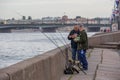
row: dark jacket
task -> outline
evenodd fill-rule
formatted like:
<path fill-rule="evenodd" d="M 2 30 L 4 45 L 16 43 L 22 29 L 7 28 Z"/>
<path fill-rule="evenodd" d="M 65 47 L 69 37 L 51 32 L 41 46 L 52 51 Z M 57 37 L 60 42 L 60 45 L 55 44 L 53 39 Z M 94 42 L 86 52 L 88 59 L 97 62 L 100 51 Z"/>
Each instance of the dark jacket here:
<path fill-rule="evenodd" d="M 77 47 L 78 45 L 77 49 L 79 50 L 84 49 L 84 50 L 88 49 L 88 41 L 87 32 L 86 34 L 85 30 L 82 31 L 81 30 L 79 35 L 78 35 L 80 38 L 79 42 L 78 40 L 78 44 Z"/>
<path fill-rule="evenodd" d="M 71 48 L 77 49 L 77 42 L 75 42 L 73 38 L 69 38 L 69 36 L 75 34 L 79 34 L 79 31 L 72 30 L 69 34 L 68 36 L 68 40 L 71 40 Z"/>

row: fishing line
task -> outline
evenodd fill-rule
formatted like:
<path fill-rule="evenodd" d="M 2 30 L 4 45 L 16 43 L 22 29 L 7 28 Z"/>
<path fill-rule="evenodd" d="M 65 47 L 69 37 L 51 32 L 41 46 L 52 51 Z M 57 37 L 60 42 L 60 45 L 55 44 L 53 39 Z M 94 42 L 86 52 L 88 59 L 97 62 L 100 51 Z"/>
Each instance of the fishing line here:
<path fill-rule="evenodd" d="M 47 38 L 58 48 L 59 48 L 59 49 L 62 53 L 63 57 L 65 58 L 64 52 L 63 51 L 59 46 L 59 45 L 54 42 L 48 35 L 42 32 L 43 35 Z"/>
<path fill-rule="evenodd" d="M 67 48 L 63 41 L 58 37 L 56 36 L 58 35 L 53 34 L 55 35 L 52 35 L 52 38 L 57 45 L 59 46 L 56 40 L 53 36 L 54 36 L 62 43 L 63 43 L 64 47 L 65 45 L 66 50 Z M 68 53 L 66 53 L 66 58 L 65 56 L 66 62 L 66 68 L 68 66 L 68 62 L 69 58 Z"/>
<path fill-rule="evenodd" d="M 73 52 L 72 51 L 67 42 L 65 38 L 63 37 L 62 33 L 58 31 L 59 35 L 60 34 L 66 45 L 66 47 L 69 51 Z"/>

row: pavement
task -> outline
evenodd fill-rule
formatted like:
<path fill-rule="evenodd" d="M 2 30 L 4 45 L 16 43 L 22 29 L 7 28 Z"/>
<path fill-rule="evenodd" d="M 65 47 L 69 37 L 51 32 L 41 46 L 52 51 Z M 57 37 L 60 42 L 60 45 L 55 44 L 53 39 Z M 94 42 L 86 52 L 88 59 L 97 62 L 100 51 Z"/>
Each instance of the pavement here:
<path fill-rule="evenodd" d="M 86 75 L 80 71 L 80 73 L 78 74 L 76 73 L 72 75 L 62 75 L 64 76 L 60 79 L 63 80 L 120 80 L 120 56 L 118 52 L 118 50 L 112 49 L 105 49 L 99 48 L 95 48 L 89 53 L 88 62 L 89 66 L 87 71 L 84 71 L 88 74 Z"/>

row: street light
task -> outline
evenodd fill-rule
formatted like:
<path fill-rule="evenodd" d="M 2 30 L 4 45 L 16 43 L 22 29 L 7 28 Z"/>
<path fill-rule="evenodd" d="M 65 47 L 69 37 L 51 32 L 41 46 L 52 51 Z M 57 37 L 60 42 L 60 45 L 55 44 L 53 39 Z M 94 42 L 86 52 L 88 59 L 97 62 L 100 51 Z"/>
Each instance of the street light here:
<path fill-rule="evenodd" d="M 119 2 L 118 10 L 119 10 L 119 16 L 118 16 L 118 30 L 120 30 L 120 2 Z M 120 1 L 120 0 L 119 0 Z"/>

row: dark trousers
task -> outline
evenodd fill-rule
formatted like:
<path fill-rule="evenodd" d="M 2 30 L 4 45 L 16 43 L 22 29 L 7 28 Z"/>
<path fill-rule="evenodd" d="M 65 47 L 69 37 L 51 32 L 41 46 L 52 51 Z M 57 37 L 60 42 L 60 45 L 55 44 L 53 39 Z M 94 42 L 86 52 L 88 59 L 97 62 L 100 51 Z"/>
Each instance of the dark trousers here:
<path fill-rule="evenodd" d="M 72 49 L 72 58 L 75 62 L 76 59 L 77 49 L 73 48 Z"/>
<path fill-rule="evenodd" d="M 88 69 L 88 63 L 86 57 L 86 50 L 78 50 L 78 60 L 79 60 L 81 65 L 82 65 L 84 69 Z"/>

